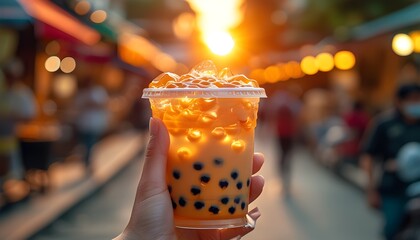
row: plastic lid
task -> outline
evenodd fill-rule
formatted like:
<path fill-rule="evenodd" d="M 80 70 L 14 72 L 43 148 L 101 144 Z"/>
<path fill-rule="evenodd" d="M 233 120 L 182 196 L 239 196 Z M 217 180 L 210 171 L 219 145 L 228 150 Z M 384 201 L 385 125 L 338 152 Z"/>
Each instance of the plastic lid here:
<path fill-rule="evenodd" d="M 264 88 L 242 87 L 239 88 L 172 88 L 168 89 L 162 88 L 147 88 L 143 90 L 142 98 L 180 98 L 184 97 L 195 98 L 267 98 Z"/>

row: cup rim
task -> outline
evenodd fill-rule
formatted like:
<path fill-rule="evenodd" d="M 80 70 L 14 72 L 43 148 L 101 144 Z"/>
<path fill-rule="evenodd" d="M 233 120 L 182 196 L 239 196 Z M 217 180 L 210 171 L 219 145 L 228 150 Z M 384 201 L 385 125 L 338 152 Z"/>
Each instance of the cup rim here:
<path fill-rule="evenodd" d="M 267 98 L 264 88 L 246 87 L 241 87 L 239 88 L 172 88 L 168 89 L 164 88 L 144 88 L 142 98 L 180 98 L 184 97 L 193 98 Z"/>

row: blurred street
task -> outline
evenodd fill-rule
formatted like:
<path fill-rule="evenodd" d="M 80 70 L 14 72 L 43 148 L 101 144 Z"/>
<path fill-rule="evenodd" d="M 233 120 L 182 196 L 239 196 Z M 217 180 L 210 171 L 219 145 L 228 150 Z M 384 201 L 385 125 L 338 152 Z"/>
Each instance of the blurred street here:
<path fill-rule="evenodd" d="M 257 228 L 242 239 L 275 240 L 283 239 L 306 240 L 355 240 L 374 240 L 379 239 L 381 222 L 378 213 L 368 208 L 363 195 L 359 190 L 340 179 L 315 162 L 305 148 L 299 148 L 294 151 L 293 160 L 293 169 L 292 192 L 290 198 L 283 198 L 281 184 L 277 170 L 277 158 L 273 138 L 259 132 L 255 150 L 265 153 L 266 161 L 261 173 L 265 178 L 266 183 L 264 193 L 250 206 L 259 208 L 262 214 L 257 224 Z M 124 227 L 128 221 L 143 160 L 139 157 L 132 162 L 108 184 L 87 200 L 78 205 L 43 231 L 31 239 L 37 240 L 70 239 L 109 239 L 116 236 Z"/>

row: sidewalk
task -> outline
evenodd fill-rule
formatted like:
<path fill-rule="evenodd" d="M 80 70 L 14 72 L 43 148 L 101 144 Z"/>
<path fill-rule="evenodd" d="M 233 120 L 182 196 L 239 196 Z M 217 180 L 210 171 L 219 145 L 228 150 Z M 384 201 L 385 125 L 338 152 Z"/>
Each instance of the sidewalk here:
<path fill-rule="evenodd" d="M 19 203 L 11 209 L 0 213 L 0 239 L 27 239 L 48 225 L 77 204 L 91 195 L 98 189 L 105 184 L 115 175 L 120 171 L 141 151 L 145 144 L 144 135 L 134 131 L 129 131 L 112 135 L 104 139 L 95 146 L 92 162 L 94 170 L 92 174 L 86 175 L 84 168 L 80 161 L 53 165 L 50 170 L 51 178 L 52 190 L 45 194 L 32 197 L 26 201 Z"/>

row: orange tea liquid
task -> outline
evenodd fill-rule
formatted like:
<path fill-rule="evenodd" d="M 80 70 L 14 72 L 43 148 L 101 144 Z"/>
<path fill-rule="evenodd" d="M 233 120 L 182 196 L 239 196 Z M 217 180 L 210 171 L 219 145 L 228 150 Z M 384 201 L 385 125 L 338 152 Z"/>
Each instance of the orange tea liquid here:
<path fill-rule="evenodd" d="M 238 219 L 242 223 L 248 209 L 250 180 L 252 172 L 252 161 L 254 150 L 254 130 L 256 122 L 259 98 L 174 98 L 170 99 L 156 98 L 150 98 L 151 105 L 154 117 L 162 119 L 168 129 L 170 137 L 170 144 L 167 168 L 167 182 L 172 201 L 176 225 L 190 225 L 189 221 L 209 220 Z"/>

